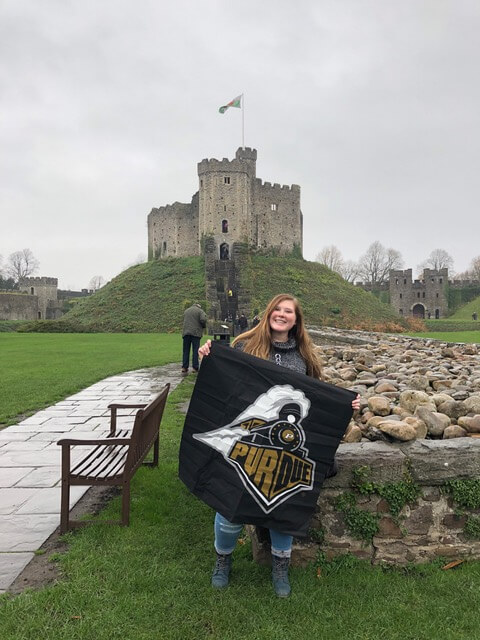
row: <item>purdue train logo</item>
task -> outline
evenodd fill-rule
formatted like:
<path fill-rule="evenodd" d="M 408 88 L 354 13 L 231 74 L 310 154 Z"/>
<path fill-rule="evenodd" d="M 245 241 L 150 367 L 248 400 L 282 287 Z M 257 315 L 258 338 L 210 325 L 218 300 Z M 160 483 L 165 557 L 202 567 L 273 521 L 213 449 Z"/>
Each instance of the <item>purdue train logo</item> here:
<path fill-rule="evenodd" d="M 305 447 L 305 434 L 300 422 L 308 415 L 310 402 L 301 391 L 289 385 L 278 385 L 263 394 L 231 423 L 212 431 L 192 436 L 221 453 L 229 464 L 234 466 L 245 487 L 266 514 L 298 491 L 312 490 L 315 467 L 315 463 L 308 458 L 308 451 Z"/>

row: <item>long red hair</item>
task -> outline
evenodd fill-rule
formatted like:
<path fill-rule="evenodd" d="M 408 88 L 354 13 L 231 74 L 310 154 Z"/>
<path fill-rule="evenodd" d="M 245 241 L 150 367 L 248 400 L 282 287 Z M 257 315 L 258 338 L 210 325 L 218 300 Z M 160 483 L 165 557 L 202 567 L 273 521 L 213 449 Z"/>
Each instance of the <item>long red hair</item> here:
<path fill-rule="evenodd" d="M 270 317 L 272 313 L 279 304 L 286 300 L 292 301 L 295 307 L 296 323 L 289 333 L 289 337 L 294 337 L 296 341 L 298 350 L 306 364 L 307 368 L 307 375 L 317 378 L 321 378 L 321 366 L 315 353 L 313 343 L 305 327 L 303 311 L 297 299 L 293 296 L 289 294 L 279 294 L 272 299 L 268 304 L 257 326 L 243 333 L 236 337 L 232 344 L 234 345 L 239 342 L 244 343 L 244 351 L 250 354 L 263 359 L 268 359 L 272 346 L 272 331 L 270 325 Z"/>

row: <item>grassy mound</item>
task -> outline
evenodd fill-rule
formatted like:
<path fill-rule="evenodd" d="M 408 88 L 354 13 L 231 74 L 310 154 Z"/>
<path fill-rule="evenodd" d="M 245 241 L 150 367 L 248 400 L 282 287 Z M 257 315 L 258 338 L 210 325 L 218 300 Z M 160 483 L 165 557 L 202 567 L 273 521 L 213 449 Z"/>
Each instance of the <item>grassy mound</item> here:
<path fill-rule="evenodd" d="M 205 306 L 204 260 L 200 257 L 189 258 L 173 258 L 136 265 L 122 272 L 95 294 L 76 303 L 73 309 L 60 319 L 55 321 L 38 321 L 22 327 L 22 331 L 67 332 L 161 332 L 179 330 L 185 305 L 197 301 Z"/>
<path fill-rule="evenodd" d="M 323 265 L 292 257 L 276 257 L 253 255 L 248 257 L 246 270 L 242 282 L 250 292 L 252 308 L 262 309 L 273 296 L 283 292 L 292 293 L 300 300 L 308 323 L 354 329 L 400 331 L 408 324 L 396 314 L 390 306 L 381 302 L 372 294 L 347 282 L 340 276 Z"/>
<path fill-rule="evenodd" d="M 189 257 L 154 261 L 132 267 L 120 274 L 91 297 L 80 300 L 68 314 L 55 321 L 37 321 L 21 328 L 25 331 L 100 332 L 104 331 L 123 332 L 166 332 L 178 330 L 181 326 L 184 308 L 188 304 L 198 300 L 204 307 L 205 301 L 204 259 L 200 257 Z M 251 300 L 250 319 L 255 308 L 262 310 L 270 299 L 277 293 L 286 292 L 294 294 L 300 299 L 309 323 L 360 329 L 399 331 L 406 327 L 406 323 L 387 305 L 382 303 L 371 294 L 346 282 L 338 275 L 322 265 L 293 257 L 278 257 L 251 255 L 246 258 L 246 266 L 243 272 L 241 286 L 250 293 Z"/>
<path fill-rule="evenodd" d="M 448 318 L 451 321 L 465 321 L 472 322 L 472 313 L 476 313 L 480 319 L 480 296 L 478 296 L 466 304 L 456 311 L 453 315 Z"/>

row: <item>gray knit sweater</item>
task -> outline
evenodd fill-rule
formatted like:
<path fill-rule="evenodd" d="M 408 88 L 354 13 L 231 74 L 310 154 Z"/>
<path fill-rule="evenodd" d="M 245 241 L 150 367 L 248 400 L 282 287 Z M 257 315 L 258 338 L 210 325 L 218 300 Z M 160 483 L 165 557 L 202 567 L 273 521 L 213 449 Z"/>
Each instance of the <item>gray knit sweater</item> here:
<path fill-rule="evenodd" d="M 272 342 L 272 347 L 269 356 L 269 360 L 281 366 L 283 366 L 299 373 L 306 374 L 307 370 L 306 364 L 299 352 L 297 347 L 295 338 L 291 337 L 287 342 Z M 235 348 L 243 351 L 245 343 L 243 342 L 237 342 L 234 347 Z"/>

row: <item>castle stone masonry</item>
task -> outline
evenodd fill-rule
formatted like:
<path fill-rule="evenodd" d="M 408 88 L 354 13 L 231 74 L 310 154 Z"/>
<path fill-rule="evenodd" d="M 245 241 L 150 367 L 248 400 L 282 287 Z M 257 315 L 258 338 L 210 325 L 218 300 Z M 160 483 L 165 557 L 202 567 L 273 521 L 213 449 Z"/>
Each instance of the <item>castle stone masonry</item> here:
<path fill-rule="evenodd" d="M 402 270 L 390 270 L 389 275 L 390 305 L 402 316 L 411 316 L 421 318 L 444 318 L 448 313 L 448 303 L 446 295 L 446 287 L 448 283 L 448 268 L 438 270 L 424 269 L 422 280 L 412 280 L 412 269 Z"/>
<path fill-rule="evenodd" d="M 188 204 L 179 202 L 153 209 L 148 217 L 148 247 L 149 259 L 200 255 L 204 253 L 204 238 L 213 238 L 218 259 L 230 259 L 234 243 L 242 243 L 253 248 L 264 249 L 275 249 L 282 253 L 288 253 L 297 247 L 302 250 L 302 231 L 303 223 L 300 205 L 300 187 L 294 184 L 289 186 L 264 182 L 256 176 L 257 150 L 247 147 L 237 149 L 235 159 L 205 159 L 198 163 L 199 190 Z"/>

